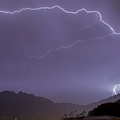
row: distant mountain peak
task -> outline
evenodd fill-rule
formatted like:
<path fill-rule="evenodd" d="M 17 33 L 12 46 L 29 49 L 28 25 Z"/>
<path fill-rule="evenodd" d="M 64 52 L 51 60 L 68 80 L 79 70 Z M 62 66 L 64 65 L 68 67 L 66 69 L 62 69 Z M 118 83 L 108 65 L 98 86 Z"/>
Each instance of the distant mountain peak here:
<path fill-rule="evenodd" d="M 6 119 L 13 120 L 17 115 L 17 118 L 22 119 L 30 119 L 28 120 L 39 119 L 37 118 L 44 120 L 57 120 L 66 113 L 68 114 L 72 111 L 76 111 L 79 113 L 81 113 L 83 111 L 90 112 L 88 111 L 92 110 L 98 106 L 104 103 L 113 102 L 118 101 L 120 98 L 120 94 L 108 98 L 88 105 L 77 105 L 65 103 L 55 103 L 51 101 L 48 99 L 41 97 L 37 97 L 32 94 L 25 93 L 21 91 L 17 93 L 10 91 L 2 91 L 4 92 L 0 92 L 0 120 L 1 120 L 3 116 L 6 116 Z"/>

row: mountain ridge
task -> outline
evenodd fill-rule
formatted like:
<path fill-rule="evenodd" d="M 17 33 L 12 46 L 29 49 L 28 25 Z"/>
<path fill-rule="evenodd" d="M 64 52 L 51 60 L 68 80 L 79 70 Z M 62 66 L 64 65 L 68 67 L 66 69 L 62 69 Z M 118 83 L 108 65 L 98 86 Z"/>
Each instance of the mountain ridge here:
<path fill-rule="evenodd" d="M 84 111 L 88 112 L 101 104 L 109 102 L 114 102 L 115 98 L 113 97 L 115 96 L 102 100 L 101 100 L 98 102 L 93 103 L 86 105 L 77 105 L 69 103 L 55 103 L 50 100 L 43 97 L 38 97 L 32 94 L 25 93 L 20 91 L 21 92 L 16 93 L 11 91 L 2 91 L 4 92 L 0 92 L 0 119 L 2 119 L 4 117 L 8 119 L 8 120 L 12 120 L 13 119 L 18 118 L 18 120 L 35 120 L 39 119 L 50 120 L 57 120 L 66 113 L 68 114 L 71 112 L 73 112 L 74 115 L 76 110 L 78 114 L 79 112 L 80 114 L 83 110 Z M 116 100 L 120 99 L 120 95 L 118 95 L 116 96 Z"/>

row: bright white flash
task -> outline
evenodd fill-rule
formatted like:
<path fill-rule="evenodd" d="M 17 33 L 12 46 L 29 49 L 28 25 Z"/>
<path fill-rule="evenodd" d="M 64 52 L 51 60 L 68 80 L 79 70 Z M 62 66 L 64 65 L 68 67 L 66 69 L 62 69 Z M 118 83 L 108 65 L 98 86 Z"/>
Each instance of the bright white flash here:
<path fill-rule="evenodd" d="M 87 13 L 95 13 L 100 17 L 100 21 L 106 25 L 111 29 L 114 34 L 120 34 L 120 33 L 116 33 L 112 27 L 102 19 L 102 16 L 99 11 L 89 11 L 84 8 L 80 9 L 75 12 L 68 11 L 63 8 L 59 6 L 56 5 L 51 7 L 46 7 L 32 8 L 23 8 L 19 10 L 16 10 L 12 12 L 8 11 L 0 11 L 0 13 L 11 14 L 20 13 L 20 12 L 28 10 L 33 11 L 41 10 L 50 9 L 48 10 L 56 8 L 60 9 L 64 12 L 70 14 L 76 14 L 82 11 L 85 11 Z"/>
<path fill-rule="evenodd" d="M 120 33 L 116 33 L 114 29 L 107 23 L 102 19 L 102 16 L 99 11 L 89 11 L 84 8 L 80 9 L 75 12 L 68 11 L 61 7 L 56 5 L 56 6 L 49 7 L 45 7 L 33 8 L 23 8 L 19 10 L 16 10 L 12 12 L 8 11 L 0 11 L 0 13 L 11 14 L 19 13 L 23 11 L 28 11 L 26 10 L 33 11 L 44 10 L 48 10 L 52 9 L 57 8 L 68 14 L 77 14 L 82 11 L 84 11 L 89 14 L 90 13 L 94 13 L 98 16 L 100 21 L 105 25 L 108 26 L 108 27 L 111 31 L 112 33 L 108 35 L 96 38 L 90 39 L 89 40 L 98 39 L 101 39 L 106 37 L 107 36 L 115 34 L 116 35 L 120 35 Z M 76 40 L 75 42 L 70 45 L 66 46 L 61 46 L 55 49 L 52 49 L 47 52 L 43 55 L 38 57 L 34 56 L 28 56 L 26 57 L 31 57 L 39 59 L 41 59 L 45 57 L 50 53 L 54 51 L 60 50 L 61 48 L 65 48 L 65 49 L 69 48 L 73 46 L 77 43 L 79 42 L 83 42 L 88 41 L 88 40 L 80 41 L 82 40 Z M 91 26 L 93 25 L 88 25 L 90 26 L 84 27 L 86 28 Z"/>
<path fill-rule="evenodd" d="M 116 84 L 113 89 L 113 95 L 117 95 L 116 89 L 118 88 L 116 87 L 120 87 L 120 84 Z"/>

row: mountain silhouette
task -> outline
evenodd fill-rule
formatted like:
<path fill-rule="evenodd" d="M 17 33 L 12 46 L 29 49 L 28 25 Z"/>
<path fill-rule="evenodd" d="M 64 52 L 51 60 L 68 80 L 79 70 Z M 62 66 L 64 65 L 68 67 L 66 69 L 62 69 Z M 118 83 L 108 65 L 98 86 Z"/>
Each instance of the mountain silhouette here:
<path fill-rule="evenodd" d="M 61 116 L 63 116 L 66 112 L 68 115 L 71 111 L 72 112 L 74 113 L 76 111 L 80 113 L 85 110 L 87 112 L 93 109 L 99 105 L 104 103 L 111 102 L 116 102 L 114 101 L 120 99 L 120 95 L 114 96 L 116 97 L 112 97 L 87 105 L 76 105 L 68 103 L 55 103 L 45 98 L 41 97 L 37 97 L 32 94 L 28 94 L 26 93 L 20 92 L 16 94 L 15 92 L 8 91 L 4 91 L 0 93 L 0 120 L 4 118 L 5 118 L 8 120 L 12 120 L 16 118 L 18 118 L 18 120 L 38 120 L 36 119 L 43 120 L 59 120 Z"/>

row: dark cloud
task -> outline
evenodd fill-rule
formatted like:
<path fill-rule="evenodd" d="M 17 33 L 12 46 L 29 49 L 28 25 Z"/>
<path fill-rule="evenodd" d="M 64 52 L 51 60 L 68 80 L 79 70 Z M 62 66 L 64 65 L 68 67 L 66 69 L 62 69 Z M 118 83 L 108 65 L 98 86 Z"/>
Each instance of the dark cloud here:
<path fill-rule="evenodd" d="M 56 8 L 51 10 L 25 11 L 20 12 L 22 13 L 8 14 L 0 13 L 0 80 L 0 90 L 9 90 L 30 92 L 31 93 L 52 99 L 54 101 L 62 102 L 83 103 L 87 103 L 101 99 L 110 96 L 112 93 L 112 87 L 117 83 L 119 83 L 120 73 L 119 74 L 120 68 L 120 55 L 119 51 L 120 39 L 119 35 L 108 35 L 112 33 L 112 32 L 108 26 L 104 24 L 100 21 L 100 17 L 95 13 L 91 13 L 89 14 L 84 11 L 80 12 L 76 15 L 64 13 L 61 9 Z M 114 2 L 111 0 L 111 2 L 101 0 L 96 2 L 95 0 L 87 1 L 71 1 L 64 0 L 63 2 L 57 1 L 25 1 L 26 2 L 18 1 L 17 5 L 14 0 L 10 2 L 5 0 L 0 2 L 0 10 L 7 10 L 11 11 L 17 9 L 25 7 L 52 6 L 57 4 L 63 7 L 68 10 L 74 11 L 80 9 L 84 7 L 89 10 L 100 10 L 101 13 L 103 13 L 103 18 L 112 24 L 112 26 L 116 25 L 115 22 L 118 16 L 112 19 L 111 12 L 118 14 L 120 12 L 116 12 L 118 9 L 116 4 L 118 2 L 117 0 Z M 78 42 L 68 49 L 64 48 L 50 52 L 48 55 L 41 59 L 38 58 L 44 55 L 50 50 L 58 48 L 61 46 L 68 46 L 72 44 L 78 40 Z M 118 26 L 115 26 L 115 30 L 119 30 Z M 86 96 L 90 96 L 88 100 Z M 106 19 L 110 17 L 110 20 Z M 108 4 L 107 8 L 105 6 Z M 109 15 L 106 17 L 104 16 Z"/>

